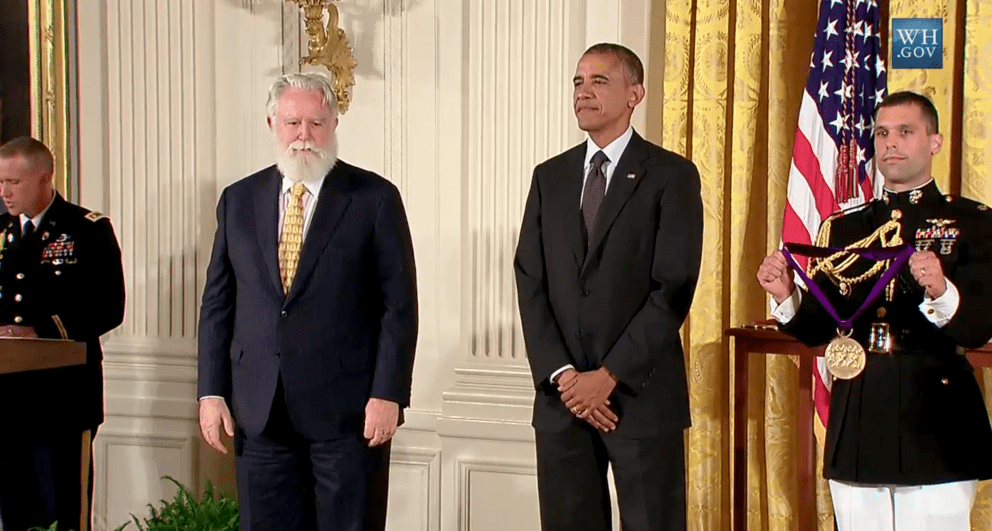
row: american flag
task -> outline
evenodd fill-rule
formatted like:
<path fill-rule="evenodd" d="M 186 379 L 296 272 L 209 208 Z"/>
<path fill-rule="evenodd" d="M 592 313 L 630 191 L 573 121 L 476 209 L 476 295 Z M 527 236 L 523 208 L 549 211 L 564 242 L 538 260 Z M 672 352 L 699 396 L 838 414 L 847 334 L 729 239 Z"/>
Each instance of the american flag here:
<path fill-rule="evenodd" d="M 870 200 L 877 193 L 873 158 L 874 154 L 872 134 L 874 109 L 887 93 L 884 60 L 885 49 L 880 41 L 878 0 L 821 0 L 810 69 L 801 105 L 788 184 L 787 201 L 783 222 L 782 237 L 785 242 L 812 243 L 823 220 L 833 212 Z M 826 425 L 828 417 L 829 392 L 821 364 L 815 375 L 814 394 L 815 409 L 820 421 L 819 429 Z M 797 257 L 801 266 L 807 267 L 806 257 Z"/>

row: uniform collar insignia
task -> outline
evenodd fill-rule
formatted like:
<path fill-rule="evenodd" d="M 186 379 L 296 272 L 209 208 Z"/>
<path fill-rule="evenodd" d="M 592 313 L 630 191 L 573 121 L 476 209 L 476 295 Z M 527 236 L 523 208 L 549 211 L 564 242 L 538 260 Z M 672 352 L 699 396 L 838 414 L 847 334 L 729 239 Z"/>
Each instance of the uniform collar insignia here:
<path fill-rule="evenodd" d="M 936 185 L 935 181 L 931 179 L 928 183 L 919 187 L 913 189 L 896 192 L 888 189 L 884 189 L 881 198 L 885 205 L 893 207 L 909 208 L 916 205 L 925 204 L 943 200 L 944 196 L 940 192 Z"/>

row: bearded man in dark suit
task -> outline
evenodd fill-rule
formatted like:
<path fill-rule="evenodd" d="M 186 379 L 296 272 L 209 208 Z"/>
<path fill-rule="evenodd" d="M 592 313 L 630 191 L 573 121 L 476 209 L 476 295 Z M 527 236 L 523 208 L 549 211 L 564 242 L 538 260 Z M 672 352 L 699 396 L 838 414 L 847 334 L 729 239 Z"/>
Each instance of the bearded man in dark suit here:
<path fill-rule="evenodd" d="M 401 409 L 408 406 L 418 322 L 413 248 L 401 197 L 395 186 L 380 176 L 336 159 L 337 106 L 329 76 L 318 73 L 286 74 L 274 83 L 269 93 L 268 122 L 276 141 L 277 163 L 226 187 L 218 202 L 218 224 L 202 302 L 199 335 L 200 426 L 205 440 L 218 451 L 227 452 L 219 437 L 221 429 L 234 437 L 242 528 L 247 531 L 278 530 L 363 530 L 384 528 L 390 440 L 402 420 Z"/>

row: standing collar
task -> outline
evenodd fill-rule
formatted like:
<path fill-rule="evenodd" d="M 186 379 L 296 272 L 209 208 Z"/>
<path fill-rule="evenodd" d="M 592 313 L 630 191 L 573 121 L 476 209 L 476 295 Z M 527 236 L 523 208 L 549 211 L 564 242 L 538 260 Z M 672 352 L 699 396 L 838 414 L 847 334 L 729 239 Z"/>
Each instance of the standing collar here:
<path fill-rule="evenodd" d="M 935 202 L 943 200 L 944 197 L 937 187 L 935 181 L 931 178 L 928 182 L 913 189 L 898 192 L 887 189 L 883 189 L 882 195 L 880 199 L 886 206 L 893 208 L 910 208 L 915 205 Z"/>

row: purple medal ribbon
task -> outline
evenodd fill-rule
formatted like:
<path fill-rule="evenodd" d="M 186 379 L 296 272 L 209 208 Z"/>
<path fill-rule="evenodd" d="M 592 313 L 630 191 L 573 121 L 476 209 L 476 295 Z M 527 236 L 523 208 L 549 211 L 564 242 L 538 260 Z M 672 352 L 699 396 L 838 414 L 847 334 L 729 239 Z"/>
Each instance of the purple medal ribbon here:
<path fill-rule="evenodd" d="M 888 283 L 896 276 L 905 265 L 914 251 L 913 247 L 906 245 L 901 248 L 863 248 L 847 249 L 839 247 L 818 247 L 794 243 L 786 243 L 782 252 L 789 264 L 804 281 L 809 291 L 834 319 L 841 330 L 850 330 L 853 325 L 853 321 L 879 297 Z M 866 299 L 858 309 L 848 319 L 841 319 L 837 312 L 819 286 L 808 277 L 803 269 L 795 260 L 792 253 L 813 257 L 825 257 L 840 251 L 850 252 L 866 259 L 875 261 L 894 260 L 890 267 L 884 272 L 875 284 Z"/>

